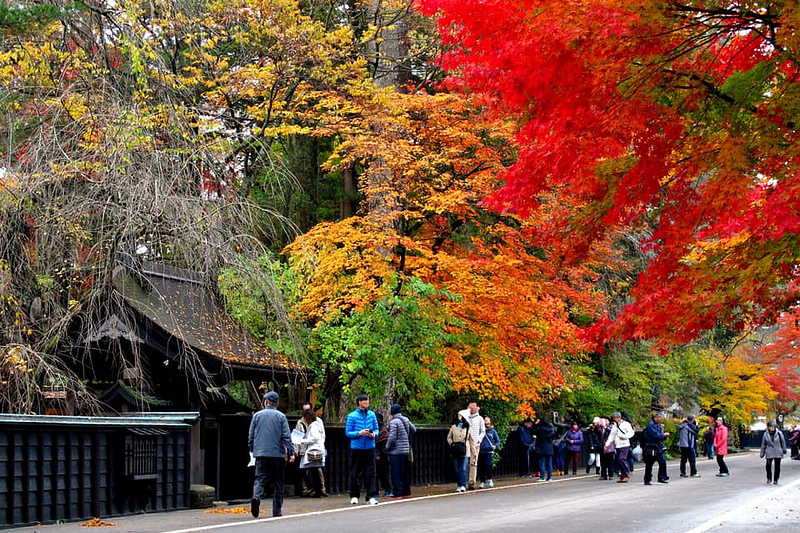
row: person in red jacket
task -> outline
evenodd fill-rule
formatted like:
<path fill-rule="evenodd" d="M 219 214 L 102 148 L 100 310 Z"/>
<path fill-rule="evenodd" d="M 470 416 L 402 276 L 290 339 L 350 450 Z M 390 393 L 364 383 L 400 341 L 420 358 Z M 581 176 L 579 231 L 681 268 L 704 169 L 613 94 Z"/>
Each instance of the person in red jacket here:
<path fill-rule="evenodd" d="M 725 426 L 721 417 L 718 417 L 715 422 L 716 427 L 714 445 L 715 445 L 716 457 L 719 469 L 718 477 L 726 477 L 730 475 L 729 470 L 724 460 L 725 457 L 728 453 L 728 428 Z"/>

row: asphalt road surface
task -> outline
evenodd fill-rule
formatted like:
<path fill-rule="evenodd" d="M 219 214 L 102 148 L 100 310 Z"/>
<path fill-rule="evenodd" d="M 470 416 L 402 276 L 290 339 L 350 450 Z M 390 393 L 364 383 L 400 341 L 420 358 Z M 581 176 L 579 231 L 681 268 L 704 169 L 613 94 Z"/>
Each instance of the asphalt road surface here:
<path fill-rule="evenodd" d="M 780 485 L 767 485 L 763 462 L 754 452 L 729 457 L 730 478 L 716 477 L 716 462 L 703 459 L 698 462 L 699 478 L 680 478 L 676 463 L 669 465 L 670 483 L 643 486 L 643 467 L 640 463 L 628 484 L 600 480 L 595 476 L 565 476 L 548 483 L 504 483 L 501 487 L 458 494 L 454 492 L 395 501 L 382 501 L 378 506 L 348 506 L 344 497 L 331 502 L 329 506 L 312 512 L 277 518 L 263 517 L 255 520 L 248 515 L 217 516 L 211 521 L 198 514 L 163 513 L 112 520 L 117 526 L 95 532 L 100 533 L 262 533 L 269 531 L 288 533 L 402 533 L 435 532 L 458 533 L 476 532 L 599 533 L 692 533 L 716 532 L 735 533 L 800 533 L 800 461 L 784 460 Z M 91 533 L 75 523 L 18 529 L 46 533 Z M 264 501 L 261 508 L 269 514 L 271 502 Z"/>

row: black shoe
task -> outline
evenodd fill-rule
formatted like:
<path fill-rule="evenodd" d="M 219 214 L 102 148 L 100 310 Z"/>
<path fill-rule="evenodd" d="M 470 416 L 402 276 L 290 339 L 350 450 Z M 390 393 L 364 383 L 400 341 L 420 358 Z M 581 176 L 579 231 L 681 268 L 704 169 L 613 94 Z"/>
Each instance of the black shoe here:
<path fill-rule="evenodd" d="M 283 516 L 281 512 L 275 513 L 273 511 L 273 517 L 279 517 Z"/>
<path fill-rule="evenodd" d="M 251 513 L 254 518 L 258 518 L 259 514 L 259 510 L 260 502 L 259 498 L 252 498 L 250 504 Z"/>
<path fill-rule="evenodd" d="M 650 482 L 644 482 L 644 485 L 652 485 L 652 483 Z"/>
<path fill-rule="evenodd" d="M 668 484 L 668 481 L 666 480 L 658 480 L 658 483 Z"/>
<path fill-rule="evenodd" d="M 686 477 L 688 476 L 684 473 L 682 473 L 681 472 L 680 477 Z"/>

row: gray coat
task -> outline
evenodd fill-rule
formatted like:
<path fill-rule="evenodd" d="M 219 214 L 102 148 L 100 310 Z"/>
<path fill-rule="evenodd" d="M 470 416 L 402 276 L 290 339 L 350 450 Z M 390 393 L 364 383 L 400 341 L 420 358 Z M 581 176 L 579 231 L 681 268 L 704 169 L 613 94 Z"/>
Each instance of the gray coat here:
<path fill-rule="evenodd" d="M 248 442 L 250 450 L 255 457 L 283 457 L 294 454 L 288 422 L 284 414 L 277 410 L 274 405 L 270 405 L 254 414 L 250 425 Z"/>
<path fill-rule="evenodd" d="M 403 414 L 397 413 L 390 421 L 388 425 L 388 439 L 384 451 L 388 455 L 408 455 L 410 448 L 410 437 L 416 432 L 416 428 Z"/>
<path fill-rule="evenodd" d="M 772 434 L 767 430 L 763 435 L 760 453 L 760 458 L 775 459 L 781 459 L 786 452 L 786 444 L 784 436 L 782 432 L 777 430 Z"/>

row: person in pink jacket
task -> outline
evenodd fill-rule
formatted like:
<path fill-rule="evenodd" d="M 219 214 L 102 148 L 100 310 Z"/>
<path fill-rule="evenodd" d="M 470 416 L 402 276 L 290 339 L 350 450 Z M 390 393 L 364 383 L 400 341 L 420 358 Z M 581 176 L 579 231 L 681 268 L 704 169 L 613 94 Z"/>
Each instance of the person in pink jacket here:
<path fill-rule="evenodd" d="M 725 426 L 721 417 L 720 417 L 715 420 L 716 429 L 714 442 L 717 462 L 719 467 L 718 477 L 726 477 L 730 475 L 729 470 L 724 460 L 725 457 L 728 453 L 728 428 Z"/>

